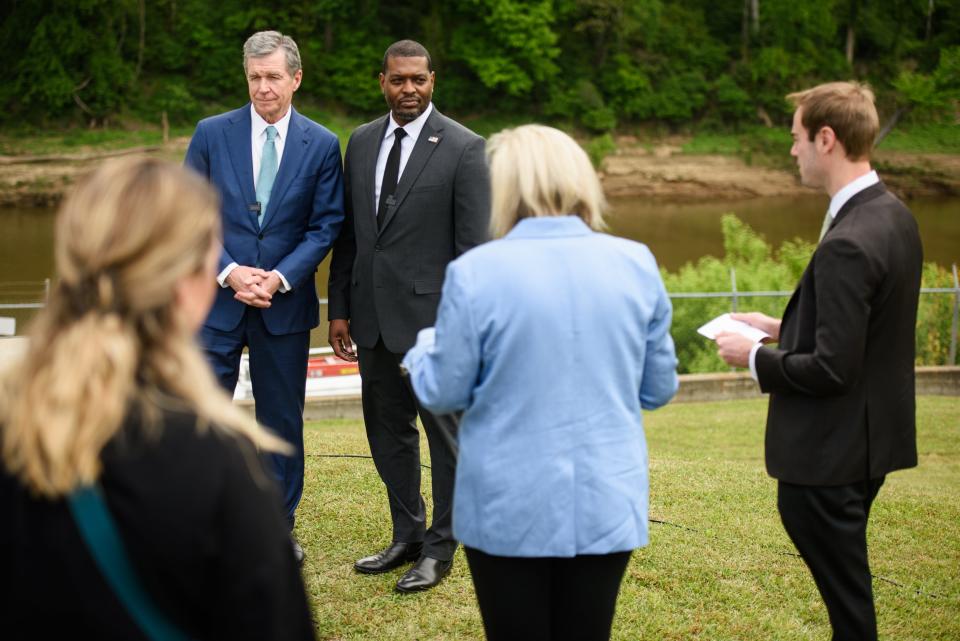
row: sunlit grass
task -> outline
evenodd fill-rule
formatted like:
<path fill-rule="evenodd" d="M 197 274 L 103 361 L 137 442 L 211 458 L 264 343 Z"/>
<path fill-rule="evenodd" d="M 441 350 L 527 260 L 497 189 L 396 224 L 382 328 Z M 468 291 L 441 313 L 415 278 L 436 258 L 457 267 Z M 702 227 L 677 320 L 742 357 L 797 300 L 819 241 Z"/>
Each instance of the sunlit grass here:
<path fill-rule="evenodd" d="M 809 574 L 782 529 L 775 507 L 775 482 L 766 475 L 763 462 L 764 400 L 668 406 L 645 416 L 651 471 L 651 519 L 667 522 L 651 524 L 651 545 L 633 555 L 621 592 L 613 632 L 613 639 L 818 640 L 830 637 L 826 614 Z M 369 454 L 363 427 L 359 421 L 327 421 L 310 424 L 306 432 L 307 460 L 306 493 L 299 512 L 297 532 L 309 555 L 304 571 L 321 639 L 482 639 L 482 627 L 463 553 L 458 551 L 452 575 L 429 594 L 397 596 L 392 587 L 403 571 L 364 577 L 352 571 L 353 560 L 383 547 L 391 536 L 386 493 L 369 458 L 327 458 L 332 454 Z M 868 533 L 881 638 L 903 640 L 960 639 L 960 501 L 960 398 L 923 397 L 918 404 L 920 467 L 890 475 L 874 506 Z M 424 470 L 424 494 L 429 498 L 429 470 Z"/>

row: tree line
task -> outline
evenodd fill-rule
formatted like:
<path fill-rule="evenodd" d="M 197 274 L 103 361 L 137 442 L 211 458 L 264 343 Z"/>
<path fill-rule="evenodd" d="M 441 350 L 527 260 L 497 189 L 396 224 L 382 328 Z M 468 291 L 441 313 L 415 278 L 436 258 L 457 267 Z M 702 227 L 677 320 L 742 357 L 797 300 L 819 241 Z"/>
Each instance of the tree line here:
<path fill-rule="evenodd" d="M 790 116 L 783 95 L 825 80 L 860 78 L 873 84 L 884 119 L 890 123 L 901 117 L 956 119 L 960 85 L 960 0 L 471 0 L 387 2 L 373 0 L 8 0 L 0 10 L 0 57 L 9 76 L 0 86 L 0 121 L 100 126 L 128 116 L 155 121 L 161 112 L 182 125 L 219 107 L 232 107 L 246 100 L 241 64 L 241 44 L 254 31 L 273 28 L 292 36 L 300 46 L 305 72 L 298 99 L 365 115 L 385 109 L 376 80 L 384 48 L 399 38 L 416 38 L 431 51 L 437 76 L 436 102 L 458 116 L 516 114 L 565 122 L 595 133 L 647 122 L 673 128 L 691 124 L 728 130 L 755 123 L 784 124 Z"/>

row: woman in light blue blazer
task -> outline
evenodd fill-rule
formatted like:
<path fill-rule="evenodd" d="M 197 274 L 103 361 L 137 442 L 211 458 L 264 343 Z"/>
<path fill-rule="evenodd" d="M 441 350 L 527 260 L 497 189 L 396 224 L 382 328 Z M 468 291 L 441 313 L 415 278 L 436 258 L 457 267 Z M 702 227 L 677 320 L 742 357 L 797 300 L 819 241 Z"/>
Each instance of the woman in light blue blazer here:
<path fill-rule="evenodd" d="M 487 146 L 492 185 L 494 241 L 470 250 L 448 266 L 436 326 L 423 330 L 404 361 L 419 400 L 433 413 L 462 411 L 453 516 L 455 537 L 464 544 L 488 639 L 609 639 L 617 594 L 632 550 L 648 543 L 648 466 L 641 411 L 664 405 L 677 391 L 676 358 L 670 333 L 671 307 L 652 253 L 642 244 L 600 233 L 604 201 L 598 179 L 585 153 L 569 136 L 553 128 L 530 124 L 493 135 Z"/>

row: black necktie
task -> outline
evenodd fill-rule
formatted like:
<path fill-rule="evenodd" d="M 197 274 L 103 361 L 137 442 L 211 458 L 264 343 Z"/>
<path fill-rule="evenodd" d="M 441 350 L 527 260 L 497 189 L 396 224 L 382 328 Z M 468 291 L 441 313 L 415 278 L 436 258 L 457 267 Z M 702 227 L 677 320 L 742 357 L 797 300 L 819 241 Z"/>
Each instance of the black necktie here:
<path fill-rule="evenodd" d="M 405 135 L 405 131 L 401 128 L 397 128 L 394 132 L 395 137 L 393 145 L 388 156 L 382 180 L 377 214 L 378 230 L 386 217 L 388 198 L 392 197 L 396 189 L 398 181 L 401 150 L 401 140 Z"/>

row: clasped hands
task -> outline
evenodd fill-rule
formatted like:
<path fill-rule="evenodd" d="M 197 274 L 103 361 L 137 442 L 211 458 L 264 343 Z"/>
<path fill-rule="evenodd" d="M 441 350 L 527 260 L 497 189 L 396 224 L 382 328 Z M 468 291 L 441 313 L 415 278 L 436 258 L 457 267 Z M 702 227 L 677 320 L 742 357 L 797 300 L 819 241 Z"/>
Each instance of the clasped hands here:
<path fill-rule="evenodd" d="M 270 308 L 273 295 L 279 288 L 281 284 L 280 278 L 275 272 L 247 266 L 236 266 L 226 277 L 226 283 L 235 291 L 234 298 L 250 306 L 260 308 Z"/>
<path fill-rule="evenodd" d="M 720 332 L 715 339 L 718 349 L 718 355 L 728 364 L 735 367 L 749 368 L 749 355 L 756 342 L 740 334 L 728 332 Z M 758 312 L 750 312 L 748 313 L 730 313 L 731 319 L 741 321 L 759 329 L 771 336 L 763 342 L 777 342 L 779 337 L 781 321 Z"/>

